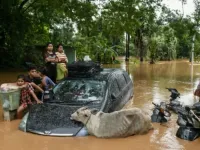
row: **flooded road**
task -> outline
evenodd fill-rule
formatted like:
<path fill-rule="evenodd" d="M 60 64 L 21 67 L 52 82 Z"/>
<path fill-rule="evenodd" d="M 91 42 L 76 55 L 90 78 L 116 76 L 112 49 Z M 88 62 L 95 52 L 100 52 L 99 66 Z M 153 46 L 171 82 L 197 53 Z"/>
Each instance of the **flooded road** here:
<path fill-rule="evenodd" d="M 192 142 L 183 140 L 176 137 L 176 132 L 179 126 L 176 124 L 177 114 L 172 114 L 170 121 L 164 126 L 157 123 L 153 123 L 155 129 L 144 135 L 137 135 L 126 138 L 110 139 L 100 139 L 92 136 L 84 137 L 54 137 L 42 136 L 29 133 L 25 133 L 18 130 L 19 120 L 8 122 L 4 122 L 2 117 L 0 117 L 0 150 L 49 150 L 62 150 L 66 149 L 75 150 L 124 150 L 188 150 L 200 150 L 200 138 Z M 123 68 L 128 72 L 134 81 L 134 96 L 133 100 L 129 105 L 129 107 L 139 107 L 147 110 L 151 115 L 153 107 L 152 102 L 159 103 L 160 101 L 164 101 L 168 102 L 170 94 L 166 87 L 176 88 L 181 94 L 180 101 L 185 105 L 191 105 L 196 101 L 193 95 L 193 93 L 200 79 L 200 65 L 196 64 L 192 67 L 188 61 L 173 61 L 171 62 L 159 62 L 156 64 L 152 65 L 145 63 L 136 65 L 132 63 L 127 64 L 124 62 L 118 65 L 103 65 L 106 67 Z M 21 72 L 0 72 L 0 84 L 7 82 L 14 82 L 17 76 Z M 2 114 L 2 109 L 0 109 L 0 113 Z"/>

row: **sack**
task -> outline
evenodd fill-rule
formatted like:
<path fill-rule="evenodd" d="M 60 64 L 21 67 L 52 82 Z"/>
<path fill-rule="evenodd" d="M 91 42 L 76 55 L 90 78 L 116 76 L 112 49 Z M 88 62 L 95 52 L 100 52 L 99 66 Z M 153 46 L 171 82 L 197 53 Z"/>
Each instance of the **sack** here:
<path fill-rule="evenodd" d="M 74 62 L 68 65 L 68 74 L 69 72 L 68 76 L 71 77 L 90 77 L 98 73 L 103 70 L 103 69 L 100 63 L 96 63 L 92 61 L 78 61 Z"/>

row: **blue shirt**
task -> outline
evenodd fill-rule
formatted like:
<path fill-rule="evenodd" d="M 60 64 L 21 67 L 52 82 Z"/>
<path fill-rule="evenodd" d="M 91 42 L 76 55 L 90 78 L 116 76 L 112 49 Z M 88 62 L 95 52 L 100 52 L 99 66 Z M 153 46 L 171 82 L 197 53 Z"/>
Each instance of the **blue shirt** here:
<path fill-rule="evenodd" d="M 50 90 L 48 89 L 52 87 L 50 86 L 55 86 L 56 84 L 47 76 L 45 76 L 45 81 L 46 87 L 45 85 L 45 90 Z"/>

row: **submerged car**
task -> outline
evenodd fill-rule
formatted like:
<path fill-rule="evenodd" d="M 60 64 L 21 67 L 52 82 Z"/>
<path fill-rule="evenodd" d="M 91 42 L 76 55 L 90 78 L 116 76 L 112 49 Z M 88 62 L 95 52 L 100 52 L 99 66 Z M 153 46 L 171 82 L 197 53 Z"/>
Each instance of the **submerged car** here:
<path fill-rule="evenodd" d="M 87 131 L 82 123 L 77 122 L 70 120 L 71 114 L 76 111 L 79 107 L 87 106 L 91 108 L 95 108 L 104 112 L 111 112 L 122 109 L 128 101 L 132 99 L 133 95 L 133 81 L 129 76 L 127 72 L 121 69 L 107 69 L 103 68 L 100 72 L 88 77 L 84 76 L 72 76 L 68 77 L 55 86 L 50 92 L 49 99 L 43 104 L 39 104 L 31 106 L 30 110 L 24 117 L 19 125 L 19 129 L 26 132 L 30 132 L 43 135 L 56 136 L 84 136 L 88 135 Z"/>

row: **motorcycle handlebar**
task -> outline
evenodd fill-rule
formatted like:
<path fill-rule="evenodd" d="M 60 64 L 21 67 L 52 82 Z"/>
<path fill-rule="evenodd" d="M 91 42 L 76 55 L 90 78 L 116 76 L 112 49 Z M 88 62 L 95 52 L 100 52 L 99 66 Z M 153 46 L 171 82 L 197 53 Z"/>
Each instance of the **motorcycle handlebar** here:
<path fill-rule="evenodd" d="M 180 110 L 178 110 L 178 113 L 182 115 L 186 115 L 187 114 L 183 114 L 185 113 Z"/>
<path fill-rule="evenodd" d="M 178 97 L 180 97 L 180 93 L 176 90 L 178 89 L 172 88 L 165 88 L 167 89 L 172 93 L 177 94 Z"/>
<path fill-rule="evenodd" d="M 152 103 L 152 104 L 156 106 L 158 105 L 153 102 Z"/>
<path fill-rule="evenodd" d="M 186 115 L 183 111 L 179 110 L 178 109 L 178 113 L 184 116 L 189 116 L 190 115 L 190 116 L 195 118 L 198 122 L 200 122 L 200 118 L 192 111 L 190 107 L 186 106 L 185 108 L 187 112 L 190 112 L 187 114 Z M 192 115 L 188 114 L 191 113 Z"/>
<path fill-rule="evenodd" d="M 200 122 L 200 118 L 191 110 L 190 111 L 197 121 Z"/>

